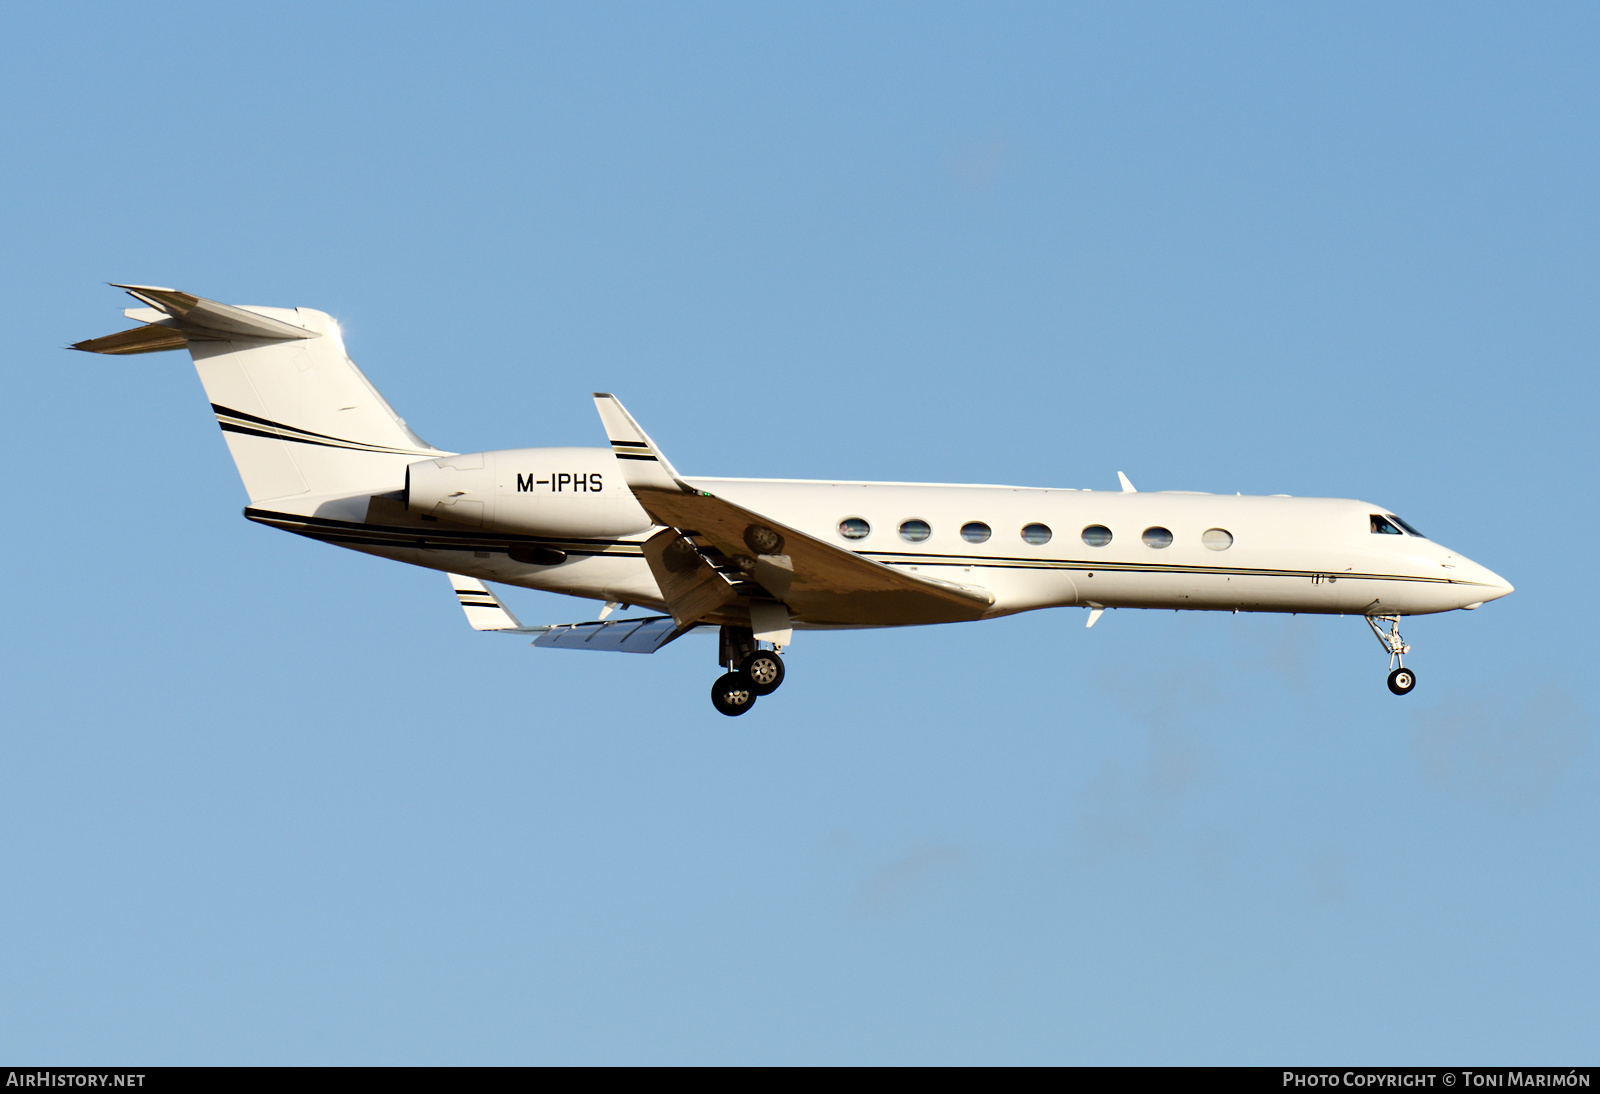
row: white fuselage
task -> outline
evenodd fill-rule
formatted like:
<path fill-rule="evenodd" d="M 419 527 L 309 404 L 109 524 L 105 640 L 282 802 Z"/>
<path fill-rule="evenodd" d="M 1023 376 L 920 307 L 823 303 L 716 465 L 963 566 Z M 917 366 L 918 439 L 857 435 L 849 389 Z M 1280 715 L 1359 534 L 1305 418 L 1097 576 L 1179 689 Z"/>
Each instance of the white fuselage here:
<path fill-rule="evenodd" d="M 1114 607 L 1422 615 L 1479 604 L 1511 591 L 1502 578 L 1448 549 L 1418 536 L 1371 533 L 1370 517 L 1387 511 L 1363 502 L 1339 499 L 1213 495 L 1175 492 L 1133 493 L 989 486 L 700 480 L 694 484 L 822 537 L 842 542 L 837 525 L 850 516 L 867 520 L 872 533 L 850 545 L 878 561 L 989 589 L 997 598 L 991 615 L 1078 604 Z M 907 519 L 928 524 L 927 539 L 908 543 L 898 530 Z M 992 530 L 984 543 L 967 542 L 961 528 L 977 521 Z M 1204 532 L 1225 530 L 1232 543 L 1219 551 L 1204 545 Z M 1147 528 L 1171 532 L 1170 546 L 1154 547 L 1143 541 Z M 1111 542 L 1091 547 L 1083 538 L 1084 528 L 1108 529 Z M 1049 528 L 1049 542 L 1029 543 L 1022 533 L 1030 524 Z"/>
<path fill-rule="evenodd" d="M 1472 607 L 1507 594 L 1512 587 L 1495 573 L 1420 535 L 1372 533 L 1370 520 L 1387 509 L 1356 500 L 1163 492 L 1125 492 L 970 485 L 691 478 L 688 483 L 777 521 L 880 562 L 993 593 L 991 617 L 1047 607 L 1074 606 L 1383 615 L 1416 615 Z M 661 594 L 638 547 L 652 532 L 642 514 L 640 532 L 615 538 L 540 539 L 568 553 L 558 566 L 517 562 L 505 553 L 504 536 L 441 519 L 420 518 L 393 501 L 358 496 L 252 507 L 255 520 L 263 510 L 314 517 L 310 522 L 266 518 L 268 523 L 413 564 L 529 588 L 661 608 Z M 913 542 L 900 533 L 907 520 L 925 523 L 927 536 Z M 840 530 L 844 521 L 864 521 L 869 533 L 849 539 Z M 981 543 L 963 536 L 962 528 L 978 522 L 991 531 Z M 585 499 L 614 506 L 618 500 L 595 493 Z M 606 483 L 622 486 L 620 473 Z"/>

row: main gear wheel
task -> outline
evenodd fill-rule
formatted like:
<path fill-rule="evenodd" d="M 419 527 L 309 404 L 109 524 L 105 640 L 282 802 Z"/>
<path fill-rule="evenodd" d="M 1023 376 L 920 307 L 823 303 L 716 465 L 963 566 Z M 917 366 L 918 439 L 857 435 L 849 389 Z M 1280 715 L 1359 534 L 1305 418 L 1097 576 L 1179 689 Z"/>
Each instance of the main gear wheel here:
<path fill-rule="evenodd" d="M 784 680 L 785 670 L 783 659 L 775 650 L 758 650 L 746 656 L 740 664 L 739 671 L 749 682 L 756 695 L 767 695 L 777 690 Z"/>
<path fill-rule="evenodd" d="M 758 696 L 749 679 L 741 672 L 729 672 L 718 678 L 712 687 L 711 696 L 713 705 L 718 712 L 730 717 L 744 714 L 753 706 Z"/>

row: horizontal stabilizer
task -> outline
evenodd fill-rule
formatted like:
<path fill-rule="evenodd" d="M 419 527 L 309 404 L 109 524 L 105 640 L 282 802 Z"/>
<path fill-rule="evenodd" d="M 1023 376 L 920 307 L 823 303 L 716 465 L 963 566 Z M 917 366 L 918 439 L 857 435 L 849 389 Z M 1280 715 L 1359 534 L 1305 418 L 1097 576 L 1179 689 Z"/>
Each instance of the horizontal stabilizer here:
<path fill-rule="evenodd" d="M 541 647 L 650 654 L 687 632 L 691 627 L 681 627 L 670 617 L 661 616 L 638 619 L 596 621 L 539 628 L 545 632 L 531 644 Z"/>
<path fill-rule="evenodd" d="M 201 338 L 210 333 L 224 336 L 221 340 L 236 337 L 277 340 L 314 338 L 320 333 L 292 323 L 270 317 L 250 309 L 226 304 L 169 289 L 145 286 L 114 284 L 136 298 L 169 315 L 183 329 L 194 337 Z"/>
<path fill-rule="evenodd" d="M 479 631 L 514 631 L 523 629 L 516 618 L 480 580 L 457 574 L 448 574 L 452 586 L 472 628 Z"/>
<path fill-rule="evenodd" d="M 183 348 L 191 342 L 224 342 L 240 339 L 279 341 L 317 338 L 322 332 L 264 314 L 257 310 L 239 307 L 160 287 L 114 284 L 151 308 L 145 309 L 128 309 L 131 318 L 143 319 L 151 325 L 73 344 L 72 348 L 89 352 L 117 355 L 125 355 Z"/>
<path fill-rule="evenodd" d="M 112 355 L 130 355 L 186 348 L 187 340 L 183 332 L 170 326 L 158 325 L 148 325 L 73 344 L 72 348 L 88 352 Z"/>

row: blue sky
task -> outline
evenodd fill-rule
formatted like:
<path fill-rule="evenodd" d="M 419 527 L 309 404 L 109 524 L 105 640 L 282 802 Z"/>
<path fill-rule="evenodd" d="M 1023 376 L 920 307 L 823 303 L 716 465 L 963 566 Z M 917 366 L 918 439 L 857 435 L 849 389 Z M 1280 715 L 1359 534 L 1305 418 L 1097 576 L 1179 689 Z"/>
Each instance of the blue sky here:
<path fill-rule="evenodd" d="M 0 1057 L 79 1063 L 1571 1063 L 1595 1058 L 1600 803 L 1586 546 L 1599 534 L 1593 498 L 1600 17 L 1590 5 L 168 5 L 61 4 L 8 10 L 0 45 L 10 481 L 0 813 Z M 422 437 L 453 450 L 601 442 L 588 391 L 615 390 L 687 474 L 989 482 L 1198 490 L 1360 497 L 1385 505 L 1518 586 L 1486 609 L 1411 622 L 1418 690 L 1402 701 L 1382 687 L 1386 658 L 1358 619 L 1117 612 L 1086 633 L 1078 610 L 973 625 L 801 637 L 783 691 L 736 721 L 706 703 L 715 651 L 690 639 L 649 658 L 541 651 L 467 629 L 442 577 L 287 536 L 240 519 L 244 497 L 186 357 L 91 358 L 60 347 L 119 328 L 122 299 L 105 281 L 158 283 L 236 303 L 321 307 L 340 319 L 351 353 Z M 511 591 L 525 621 L 586 619 L 588 603 Z"/>

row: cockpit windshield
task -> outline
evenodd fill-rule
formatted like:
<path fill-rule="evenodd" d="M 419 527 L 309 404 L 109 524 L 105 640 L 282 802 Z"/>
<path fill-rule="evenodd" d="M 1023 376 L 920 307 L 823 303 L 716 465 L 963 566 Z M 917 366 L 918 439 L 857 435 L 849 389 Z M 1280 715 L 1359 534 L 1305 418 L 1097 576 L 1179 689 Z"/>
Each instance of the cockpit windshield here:
<path fill-rule="evenodd" d="M 1407 534 L 1420 538 L 1426 539 L 1427 537 L 1395 514 L 1370 514 L 1370 531 L 1375 534 L 1398 535 Z"/>

